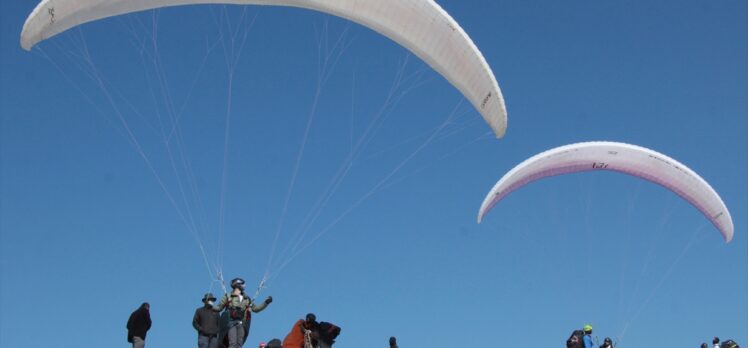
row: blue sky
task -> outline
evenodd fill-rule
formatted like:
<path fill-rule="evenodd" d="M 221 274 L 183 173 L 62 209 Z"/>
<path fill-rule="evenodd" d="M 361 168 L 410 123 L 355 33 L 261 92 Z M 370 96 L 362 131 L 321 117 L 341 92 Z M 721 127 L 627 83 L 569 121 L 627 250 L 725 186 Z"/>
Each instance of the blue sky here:
<path fill-rule="evenodd" d="M 247 347 L 285 334 L 308 311 L 343 328 L 338 347 L 382 347 L 393 334 L 405 347 L 498 345 L 507 340 L 560 346 L 572 330 L 592 322 L 597 337 L 618 337 L 623 346 L 695 346 L 715 335 L 748 343 L 748 15 L 745 1 L 571 2 L 439 1 L 479 46 L 502 88 L 510 117 L 506 137 L 496 141 L 480 117 L 451 85 L 404 48 L 365 28 L 334 17 L 294 8 L 192 6 L 139 13 L 91 23 L 41 43 L 32 53 L 21 50 L 17 37 L 35 2 L 10 0 L 0 3 L 0 259 L 0 346 L 126 346 L 124 325 L 129 314 L 143 301 L 151 302 L 154 327 L 148 335 L 148 347 L 190 346 L 196 339 L 190 321 L 204 291 L 223 292 L 212 277 L 219 268 L 227 280 L 239 275 L 254 286 L 268 271 L 271 277 L 260 296 L 272 295 L 276 301 L 254 320 Z M 636 144 L 667 154 L 694 169 L 718 191 L 733 215 L 736 236 L 729 246 L 697 210 L 662 187 L 616 173 L 591 173 L 546 179 L 515 192 L 495 207 L 480 226 L 474 220 L 483 197 L 502 175 L 527 157 L 562 144 L 606 139 Z M 351 162 L 346 157 L 370 125 L 375 130 Z M 232 27 L 239 34 L 235 51 L 217 38 Z M 340 167 L 346 173 L 342 180 L 333 180 Z M 148 43 L 157 38 L 157 55 Z"/>

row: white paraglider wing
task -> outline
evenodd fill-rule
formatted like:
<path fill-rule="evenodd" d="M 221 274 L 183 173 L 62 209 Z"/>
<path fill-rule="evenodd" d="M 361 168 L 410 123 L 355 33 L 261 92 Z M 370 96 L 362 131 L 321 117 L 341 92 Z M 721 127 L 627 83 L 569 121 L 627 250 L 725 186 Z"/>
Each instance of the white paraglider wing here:
<path fill-rule="evenodd" d="M 503 198 L 513 191 L 533 181 L 551 176 L 587 171 L 604 170 L 620 172 L 651 181 L 672 191 L 693 205 L 707 217 L 721 233 L 728 244 L 733 238 L 733 224 L 730 213 L 720 197 L 712 187 L 696 173 L 681 163 L 667 156 L 649 149 L 633 145 L 613 142 L 583 142 L 559 147 L 543 152 L 528 159 L 515 167 L 500 179 L 485 198 L 479 210 L 478 221 L 480 223 L 488 211 Z"/>
<path fill-rule="evenodd" d="M 219 0 L 42 0 L 26 20 L 21 36 L 21 46 L 28 51 L 37 43 L 78 25 L 103 18 L 150 9 L 172 6 L 195 4 L 232 4 L 290 6 L 314 10 L 345 18 L 374 30 L 407 48 L 437 71 L 461 92 L 481 114 L 498 138 L 505 134 L 507 120 L 504 100 L 494 75 L 480 51 L 454 19 L 432 0 Z"/>

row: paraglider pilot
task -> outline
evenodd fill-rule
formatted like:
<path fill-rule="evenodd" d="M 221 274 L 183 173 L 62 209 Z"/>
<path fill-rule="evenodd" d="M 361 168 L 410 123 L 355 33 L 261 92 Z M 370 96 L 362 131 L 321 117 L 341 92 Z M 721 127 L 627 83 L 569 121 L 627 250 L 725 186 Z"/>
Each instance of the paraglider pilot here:
<path fill-rule="evenodd" d="M 265 309 L 272 301 L 272 297 L 268 296 L 261 304 L 255 304 L 249 296 L 244 291 L 246 286 L 244 280 L 240 278 L 236 278 L 231 281 L 232 292 L 223 296 L 219 304 L 212 309 L 217 312 L 224 310 L 228 310 L 228 328 L 227 337 L 228 335 L 229 348 L 241 348 L 247 336 L 251 317 L 250 311 L 257 313 Z"/>

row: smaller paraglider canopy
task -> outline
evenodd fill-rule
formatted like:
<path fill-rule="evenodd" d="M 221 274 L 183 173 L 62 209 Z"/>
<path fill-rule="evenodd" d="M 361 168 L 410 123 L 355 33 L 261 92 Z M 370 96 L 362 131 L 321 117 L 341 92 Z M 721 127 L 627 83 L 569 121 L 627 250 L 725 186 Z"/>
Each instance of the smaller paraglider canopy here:
<path fill-rule="evenodd" d="M 478 214 L 478 224 L 489 210 L 510 193 L 529 183 L 546 177 L 587 171 L 604 170 L 620 172 L 658 184 L 672 191 L 690 203 L 709 219 L 719 231 L 728 244 L 732 239 L 734 227 L 730 213 L 719 195 L 708 183 L 692 170 L 676 160 L 658 152 L 642 147 L 624 143 L 599 141 L 572 144 L 559 147 L 538 154 L 517 165 L 499 180 L 484 199 Z"/>

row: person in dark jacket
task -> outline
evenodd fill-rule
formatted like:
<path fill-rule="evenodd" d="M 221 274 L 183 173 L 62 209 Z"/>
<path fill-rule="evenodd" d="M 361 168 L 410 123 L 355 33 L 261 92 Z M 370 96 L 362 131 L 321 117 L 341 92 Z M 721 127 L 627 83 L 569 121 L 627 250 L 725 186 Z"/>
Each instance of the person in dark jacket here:
<path fill-rule="evenodd" d="M 396 337 L 393 336 L 389 338 L 389 344 L 390 348 L 398 348 L 397 341 L 396 342 Z"/>
<path fill-rule="evenodd" d="M 127 323 L 128 337 L 128 342 L 132 343 L 133 348 L 144 348 L 145 346 L 146 333 L 150 329 L 152 324 L 149 311 L 150 307 L 149 303 L 143 302 L 140 307 L 131 314 Z"/>
<path fill-rule="evenodd" d="M 203 298 L 202 301 L 204 305 L 196 310 L 193 319 L 192 324 L 198 334 L 198 348 L 218 348 L 218 334 L 219 330 L 218 323 L 220 314 L 212 309 L 216 300 L 212 293 L 206 293 Z"/>

